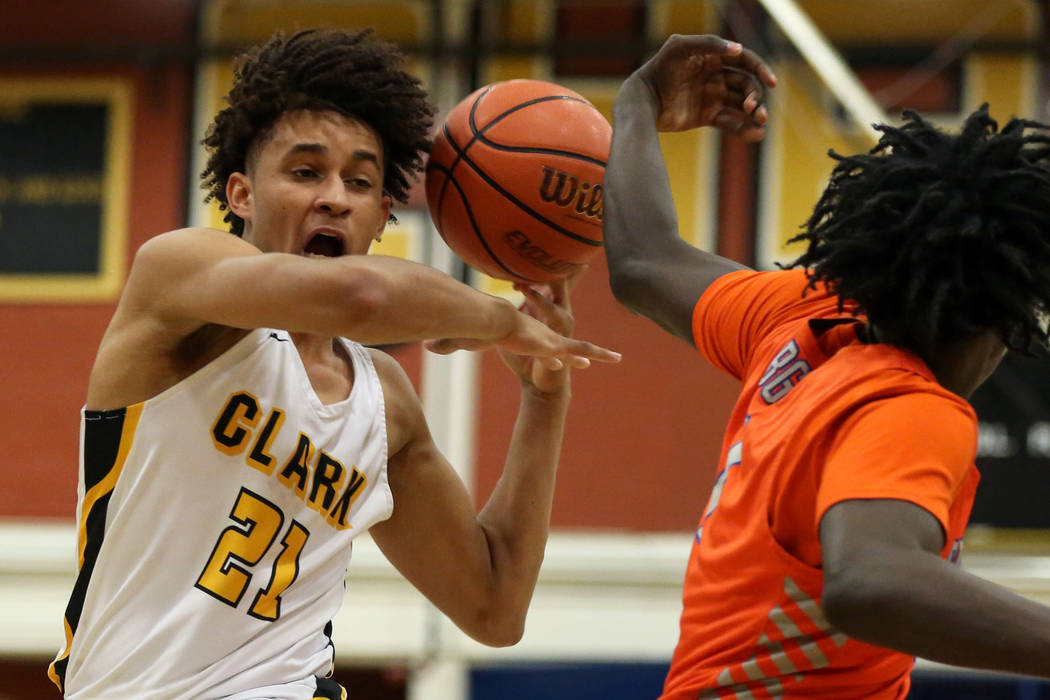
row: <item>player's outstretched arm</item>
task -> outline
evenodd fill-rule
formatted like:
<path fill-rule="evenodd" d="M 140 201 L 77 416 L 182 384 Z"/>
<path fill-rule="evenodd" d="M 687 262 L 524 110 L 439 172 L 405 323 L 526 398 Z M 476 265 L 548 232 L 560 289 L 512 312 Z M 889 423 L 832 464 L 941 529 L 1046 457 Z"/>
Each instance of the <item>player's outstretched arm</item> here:
<path fill-rule="evenodd" d="M 454 336 L 472 339 L 485 344 L 513 343 L 523 353 L 581 365 L 587 360 L 616 361 L 616 354 L 583 341 L 563 337 L 496 296 L 484 294 L 432 268 L 393 257 L 350 255 L 325 260 L 281 253 L 263 253 L 249 243 L 227 233 L 208 229 L 185 229 L 164 234 L 147 242 L 137 254 L 122 304 L 127 312 L 142 312 L 161 321 L 178 338 L 207 323 L 243 328 L 272 327 L 293 331 L 347 337 L 365 344 L 384 344 Z"/>
<path fill-rule="evenodd" d="M 820 532 L 825 580 L 822 605 L 831 624 L 855 639 L 947 664 L 1023 674 L 1050 677 L 1050 609 L 966 572 L 939 557 L 945 539 L 941 525 L 929 512 L 910 502 L 884 499 L 844 501 L 830 508 L 821 519 Z"/>
<path fill-rule="evenodd" d="M 611 152 L 605 174 L 603 228 L 611 285 L 615 297 L 632 311 L 648 317 L 673 334 L 692 344 L 691 315 L 696 302 L 710 283 L 726 272 L 744 267 L 735 262 L 695 248 L 681 239 L 667 171 L 661 153 L 658 131 L 678 131 L 712 125 L 753 141 L 763 137 L 767 111 L 759 102 L 763 86 L 772 87 L 777 81 L 769 69 L 755 54 L 719 37 L 672 35 L 656 55 L 623 82 L 613 107 L 614 125 Z"/>
<path fill-rule="evenodd" d="M 481 512 L 477 514 L 463 484 L 433 443 L 410 385 L 399 371 L 390 367 L 394 390 L 387 390 L 388 424 L 394 426 L 392 439 L 404 442 L 390 446 L 389 476 L 395 504 L 392 518 L 371 528 L 373 537 L 389 560 L 450 619 L 474 639 L 492 646 L 511 645 L 520 639 L 545 549 L 566 411 L 570 400 L 569 368 L 552 369 L 547 363 L 501 351 L 508 365 L 521 381 L 521 404 L 501 477 Z M 568 304 L 568 285 L 563 281 L 552 285 L 550 290 L 522 289 L 526 295 L 525 309 L 566 336 L 572 332 L 572 318 Z"/>

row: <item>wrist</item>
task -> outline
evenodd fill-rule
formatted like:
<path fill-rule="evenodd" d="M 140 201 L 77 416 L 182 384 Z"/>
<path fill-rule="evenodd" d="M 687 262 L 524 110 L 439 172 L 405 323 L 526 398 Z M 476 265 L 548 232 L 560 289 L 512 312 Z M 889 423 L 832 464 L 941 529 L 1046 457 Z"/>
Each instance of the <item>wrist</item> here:
<path fill-rule="evenodd" d="M 557 386 L 542 390 L 526 380 L 522 382 L 522 403 L 527 402 L 553 409 L 566 409 L 571 400 L 571 385 L 567 376 Z"/>
<path fill-rule="evenodd" d="M 489 340 L 501 341 L 513 334 L 519 323 L 519 311 L 510 301 L 496 296 L 490 296 L 493 302 L 489 316 L 489 325 L 492 332 Z"/>
<path fill-rule="evenodd" d="M 640 72 L 636 72 L 623 81 L 613 105 L 614 120 L 618 117 L 618 113 L 627 111 L 624 116 L 637 114 L 641 106 L 646 106 L 655 118 L 659 103 L 659 99 L 655 90 L 649 81 Z"/>

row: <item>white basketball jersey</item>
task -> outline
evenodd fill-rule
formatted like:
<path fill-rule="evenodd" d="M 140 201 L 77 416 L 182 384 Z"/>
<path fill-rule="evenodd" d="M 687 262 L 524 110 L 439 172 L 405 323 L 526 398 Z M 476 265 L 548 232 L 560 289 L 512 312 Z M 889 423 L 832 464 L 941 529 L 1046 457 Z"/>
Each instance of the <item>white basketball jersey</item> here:
<path fill-rule="evenodd" d="M 353 361 L 354 383 L 348 399 L 324 406 L 314 392 L 296 348 L 286 332 L 257 328 L 212 363 L 157 396 L 121 410 L 83 412 L 78 513 L 80 570 L 66 615 L 67 643 L 50 673 L 71 700 L 102 698 L 311 698 L 315 677 L 329 674 L 333 661 L 330 621 L 342 603 L 353 538 L 392 513 L 392 497 L 386 477 L 387 445 L 383 393 L 370 356 L 360 344 L 342 341 Z"/>

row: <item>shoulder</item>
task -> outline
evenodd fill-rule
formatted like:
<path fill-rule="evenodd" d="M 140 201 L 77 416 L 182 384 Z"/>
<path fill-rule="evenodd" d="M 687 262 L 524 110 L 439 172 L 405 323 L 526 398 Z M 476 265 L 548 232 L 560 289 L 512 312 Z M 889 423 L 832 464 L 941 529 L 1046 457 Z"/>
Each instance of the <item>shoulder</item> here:
<path fill-rule="evenodd" d="M 166 269 L 179 263 L 191 264 L 195 261 L 201 262 L 218 257 L 241 256 L 262 253 L 256 247 L 233 234 L 215 229 L 199 227 L 192 227 L 165 232 L 151 238 L 141 245 L 136 253 L 133 268 L 145 266 L 152 268 Z"/>
<path fill-rule="evenodd" d="M 377 348 L 366 346 L 362 346 L 371 359 L 380 380 L 383 384 L 384 391 L 388 389 L 398 392 L 408 391 L 415 395 L 415 391 L 407 374 L 401 365 L 391 355 Z"/>
<path fill-rule="evenodd" d="M 812 284 L 805 270 L 796 269 L 763 271 L 739 270 L 724 274 L 712 284 L 698 301 L 698 307 L 736 303 L 752 307 L 757 306 L 778 310 L 800 307 L 811 315 L 813 310 L 829 306 L 838 307 L 838 298 L 821 283 Z"/>
<path fill-rule="evenodd" d="M 844 419 L 838 438 L 847 440 L 856 449 L 863 444 L 863 450 L 873 452 L 872 457 L 889 452 L 902 453 L 918 460 L 920 455 L 941 455 L 963 465 L 969 465 L 976 456 L 977 422 L 973 409 L 964 400 L 936 387 L 908 386 L 906 382 L 898 389 L 888 393 L 884 387 L 876 387 L 867 400 L 843 411 Z"/>
<path fill-rule="evenodd" d="M 767 359 L 755 355 L 766 341 L 774 342 L 773 334 L 787 325 L 805 319 L 832 316 L 838 314 L 838 300 L 819 285 L 817 289 L 809 288 L 809 280 L 803 270 L 767 271 L 738 270 L 724 275 L 714 282 L 699 299 L 693 311 L 692 322 L 693 340 L 699 351 L 717 367 L 738 378 L 743 377 L 751 366 Z"/>
<path fill-rule="evenodd" d="M 385 406 L 388 437 L 389 455 L 395 456 L 409 443 L 429 434 L 420 399 L 408 375 L 400 364 L 387 353 L 374 348 L 365 347 L 371 358 L 382 388 Z"/>
<path fill-rule="evenodd" d="M 258 248 L 230 233 L 213 229 L 196 227 L 173 230 L 154 236 L 141 245 L 136 252 L 123 296 L 132 298 L 139 297 L 140 301 L 163 301 L 163 297 L 158 298 L 157 293 L 168 287 L 178 288 L 191 283 L 195 275 L 224 259 L 262 254 Z"/>

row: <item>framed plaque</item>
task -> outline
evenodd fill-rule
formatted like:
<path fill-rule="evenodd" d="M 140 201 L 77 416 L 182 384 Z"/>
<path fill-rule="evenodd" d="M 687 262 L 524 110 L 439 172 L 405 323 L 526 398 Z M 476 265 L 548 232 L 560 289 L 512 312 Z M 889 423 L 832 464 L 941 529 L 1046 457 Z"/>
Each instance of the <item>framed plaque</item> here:
<path fill-rule="evenodd" d="M 23 79 L 0 79 L 0 302 L 67 302 L 104 301 L 116 298 L 123 280 L 127 233 L 132 124 L 130 86 L 122 80 L 101 78 Z"/>

